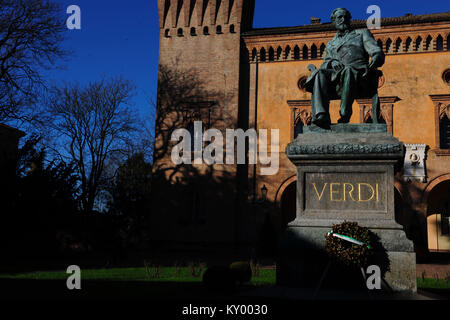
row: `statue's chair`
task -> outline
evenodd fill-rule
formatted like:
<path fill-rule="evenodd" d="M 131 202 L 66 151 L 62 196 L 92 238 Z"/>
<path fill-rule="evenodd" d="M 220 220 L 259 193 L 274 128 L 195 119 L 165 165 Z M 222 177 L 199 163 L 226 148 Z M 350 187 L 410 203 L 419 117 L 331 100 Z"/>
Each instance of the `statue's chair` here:
<path fill-rule="evenodd" d="M 372 119 L 373 123 L 379 123 L 378 120 L 380 116 L 380 101 L 378 93 L 379 80 L 383 75 L 382 71 L 377 69 L 371 69 L 367 77 L 367 81 L 363 81 L 359 83 L 356 99 L 372 99 Z"/>

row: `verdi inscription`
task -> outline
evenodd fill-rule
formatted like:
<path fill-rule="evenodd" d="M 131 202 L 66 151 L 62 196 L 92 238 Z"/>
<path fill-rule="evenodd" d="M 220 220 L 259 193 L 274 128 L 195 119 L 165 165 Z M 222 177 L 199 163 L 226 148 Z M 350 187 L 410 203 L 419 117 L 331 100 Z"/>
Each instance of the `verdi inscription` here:
<path fill-rule="evenodd" d="M 386 182 L 384 174 L 377 172 L 371 173 L 345 172 L 341 173 L 337 172 L 330 173 L 316 172 L 307 172 L 305 175 L 305 197 L 304 210 L 307 211 L 325 210 L 330 211 L 337 210 L 354 211 L 362 214 L 365 212 L 378 213 L 385 213 L 387 209 L 386 204 Z"/>
<path fill-rule="evenodd" d="M 328 187 L 329 191 L 329 200 L 338 202 L 343 201 L 352 201 L 363 202 L 374 201 L 379 202 L 379 183 L 375 183 L 375 187 L 367 183 L 356 183 L 356 184 L 345 182 L 341 183 L 337 182 L 330 182 L 332 183 L 325 182 L 322 187 L 319 194 L 318 188 L 313 181 L 312 185 L 316 194 L 318 202 L 322 200 L 324 192 Z M 365 198 L 364 194 L 366 194 L 367 199 L 363 199 Z"/>

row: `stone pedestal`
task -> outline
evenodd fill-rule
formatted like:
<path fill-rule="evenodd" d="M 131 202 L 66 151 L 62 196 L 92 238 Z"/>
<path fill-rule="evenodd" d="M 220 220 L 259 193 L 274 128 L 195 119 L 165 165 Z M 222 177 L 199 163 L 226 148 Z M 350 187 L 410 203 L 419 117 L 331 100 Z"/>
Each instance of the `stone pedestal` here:
<path fill-rule="evenodd" d="M 308 287 L 315 287 L 327 263 L 327 258 L 324 252 L 326 234 L 334 224 L 350 221 L 369 228 L 379 236 L 382 250 L 376 254 L 382 259 L 383 254 L 388 265 L 380 265 L 384 278 L 391 288 L 396 291 L 416 291 L 415 255 L 412 241 L 407 239 L 402 226 L 395 222 L 394 203 L 394 170 L 404 155 L 403 144 L 391 135 L 384 124 L 340 124 L 331 126 L 331 130 L 324 130 L 317 127 L 309 127 L 286 147 L 287 157 L 297 166 L 297 218 L 289 224 L 279 243 L 279 259 L 277 267 L 277 282 L 281 285 Z"/>

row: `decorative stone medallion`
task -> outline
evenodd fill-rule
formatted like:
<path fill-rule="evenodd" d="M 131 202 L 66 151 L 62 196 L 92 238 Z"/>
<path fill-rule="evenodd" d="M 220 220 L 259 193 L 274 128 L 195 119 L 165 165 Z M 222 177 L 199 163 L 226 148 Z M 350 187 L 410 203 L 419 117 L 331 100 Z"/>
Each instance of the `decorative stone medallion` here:
<path fill-rule="evenodd" d="M 406 149 L 404 163 L 404 172 L 403 176 L 405 181 L 417 181 L 426 182 L 425 162 L 426 150 L 426 144 L 405 144 Z"/>

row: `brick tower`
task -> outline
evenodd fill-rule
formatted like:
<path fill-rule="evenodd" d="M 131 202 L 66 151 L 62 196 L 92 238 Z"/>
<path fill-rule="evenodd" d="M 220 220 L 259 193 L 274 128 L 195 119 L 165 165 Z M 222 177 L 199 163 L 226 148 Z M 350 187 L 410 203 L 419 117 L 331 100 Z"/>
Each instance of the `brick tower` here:
<path fill-rule="evenodd" d="M 224 131 L 228 128 L 246 128 L 248 124 L 248 77 L 244 76 L 248 67 L 248 59 L 242 58 L 247 51 L 241 40 L 241 34 L 252 27 L 254 0 L 158 0 L 160 36 L 158 92 L 154 168 L 155 185 L 158 190 L 154 190 L 153 194 L 157 203 L 157 217 L 153 220 L 152 237 L 162 243 L 211 243 L 229 245 L 244 242 L 245 228 L 242 221 L 245 214 L 242 205 L 246 199 L 248 168 L 244 165 L 174 165 L 170 158 L 172 146 L 177 143 L 169 140 L 174 129 L 185 128 L 190 130 L 194 121 L 202 121 L 203 129 L 214 128 Z"/>
<path fill-rule="evenodd" d="M 216 93 L 213 99 L 221 105 L 236 124 L 238 115 L 239 81 L 241 46 L 241 33 L 251 28 L 253 16 L 254 0 L 158 0 L 160 31 L 159 65 L 176 65 L 178 69 L 190 69 L 202 83 L 205 91 L 211 91 Z"/>

